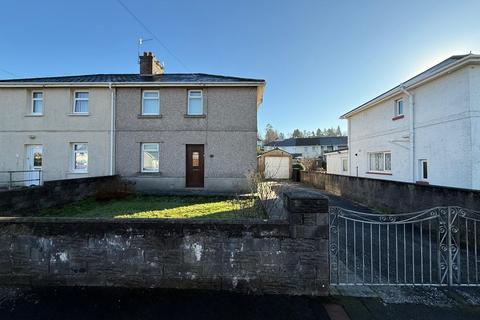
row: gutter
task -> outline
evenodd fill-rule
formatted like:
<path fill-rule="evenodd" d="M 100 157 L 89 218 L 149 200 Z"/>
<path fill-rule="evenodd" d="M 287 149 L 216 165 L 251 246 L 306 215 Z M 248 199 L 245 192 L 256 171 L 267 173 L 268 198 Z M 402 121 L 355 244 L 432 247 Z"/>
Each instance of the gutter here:
<path fill-rule="evenodd" d="M 0 88 L 5 87 L 5 88 L 14 87 L 66 87 L 107 87 L 109 88 L 113 86 L 118 87 L 208 87 L 231 87 L 229 86 L 238 87 L 253 86 L 257 87 L 261 86 L 265 86 L 265 82 L 201 82 L 203 83 L 195 82 L 161 82 L 163 83 L 155 82 L 60 82 L 16 82 L 2 83 L 0 80 Z"/>
<path fill-rule="evenodd" d="M 416 179 L 415 178 L 415 151 L 415 139 L 414 116 L 414 98 L 413 94 L 406 90 L 405 86 L 402 83 L 400 86 L 401 93 L 402 92 L 408 96 L 409 123 L 409 139 L 410 143 L 409 154 L 409 158 L 411 166 L 411 183 L 415 183 Z"/>

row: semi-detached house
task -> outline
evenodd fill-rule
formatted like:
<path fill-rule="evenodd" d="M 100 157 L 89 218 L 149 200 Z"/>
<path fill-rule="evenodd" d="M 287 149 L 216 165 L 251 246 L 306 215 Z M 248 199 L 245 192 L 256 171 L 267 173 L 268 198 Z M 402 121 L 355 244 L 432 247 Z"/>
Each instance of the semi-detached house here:
<path fill-rule="evenodd" d="M 204 74 L 165 74 L 162 66 L 151 53 L 144 53 L 140 58 L 140 72 L 136 74 L 105 74 L 5 80 L 0 81 L 0 108 L 3 114 L 0 123 L 0 171 L 42 170 L 44 180 L 51 180 L 116 174 L 135 182 L 138 190 L 146 191 L 183 190 L 188 187 L 214 191 L 245 191 L 247 184 L 245 174 L 256 167 L 257 110 L 263 98 L 264 80 Z M 25 179 L 29 181 L 31 173 L 25 173 Z"/>
<path fill-rule="evenodd" d="M 472 189 L 480 189 L 480 56 L 473 54 L 452 56 L 420 74 L 341 116 L 348 121 L 348 152 L 330 153 L 327 158 L 327 172 L 362 177 Z"/>

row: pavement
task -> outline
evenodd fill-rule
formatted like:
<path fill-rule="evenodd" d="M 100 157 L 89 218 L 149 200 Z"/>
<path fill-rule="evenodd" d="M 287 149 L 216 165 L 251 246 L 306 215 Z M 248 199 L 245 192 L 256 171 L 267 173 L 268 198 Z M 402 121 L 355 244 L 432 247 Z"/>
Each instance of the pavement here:
<path fill-rule="evenodd" d="M 92 320 L 97 319 L 167 319 L 171 320 L 182 319 L 223 319 L 236 320 L 261 319 L 290 320 L 331 319 L 335 320 L 352 319 L 419 319 L 423 320 L 434 319 L 480 319 L 479 290 L 469 288 L 467 295 L 457 296 L 449 290 L 439 289 L 450 300 L 435 300 L 435 293 L 426 304 L 421 301 L 399 302 L 393 299 L 385 301 L 379 298 L 343 296 L 318 297 L 272 295 L 248 295 L 223 292 L 176 290 L 104 288 L 58 288 L 24 289 L 0 288 L 0 320 L 19 319 L 67 319 L 71 320 L 84 319 Z M 471 295 L 473 300 L 469 301 L 465 298 Z"/>

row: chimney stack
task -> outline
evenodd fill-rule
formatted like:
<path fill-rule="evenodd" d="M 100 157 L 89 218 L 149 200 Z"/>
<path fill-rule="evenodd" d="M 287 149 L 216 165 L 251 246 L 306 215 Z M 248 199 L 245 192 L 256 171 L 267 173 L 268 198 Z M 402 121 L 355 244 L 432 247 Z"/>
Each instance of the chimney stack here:
<path fill-rule="evenodd" d="M 162 65 L 160 63 L 155 57 L 152 52 L 145 52 L 142 54 L 144 55 L 139 57 L 140 61 L 140 75 L 155 75 L 162 74 L 164 73 L 164 69 Z"/>

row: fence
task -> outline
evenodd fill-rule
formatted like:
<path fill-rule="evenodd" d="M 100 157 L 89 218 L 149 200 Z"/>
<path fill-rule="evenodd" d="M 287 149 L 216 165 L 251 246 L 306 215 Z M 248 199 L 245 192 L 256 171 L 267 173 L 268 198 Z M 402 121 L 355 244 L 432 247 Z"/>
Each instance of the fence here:
<path fill-rule="evenodd" d="M 22 170 L 20 171 L 0 171 L 0 189 L 3 188 L 10 190 L 14 188 L 36 185 L 42 185 L 42 170 Z"/>
<path fill-rule="evenodd" d="M 479 286 L 479 266 L 480 224 L 480 212 L 457 207 L 438 207 L 418 212 L 399 214 L 374 214 L 358 212 L 331 206 L 329 216 L 330 240 L 330 272 L 331 283 L 337 285 L 394 285 Z"/>

